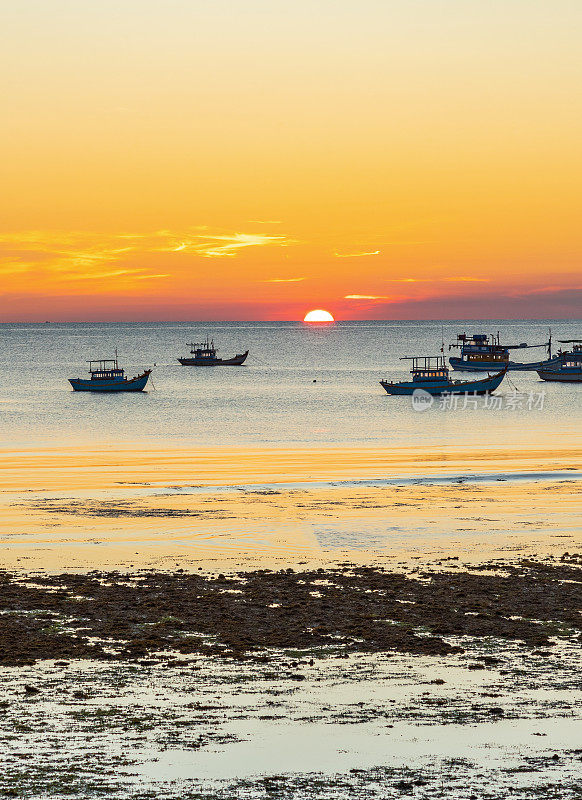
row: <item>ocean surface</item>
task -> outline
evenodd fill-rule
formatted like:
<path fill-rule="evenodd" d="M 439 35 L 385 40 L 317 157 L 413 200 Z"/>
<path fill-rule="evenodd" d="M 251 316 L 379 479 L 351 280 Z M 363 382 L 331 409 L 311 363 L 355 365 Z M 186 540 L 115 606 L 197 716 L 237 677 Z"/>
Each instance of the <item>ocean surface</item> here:
<path fill-rule="evenodd" d="M 581 443 L 582 385 L 543 383 L 534 372 L 511 372 L 497 393 L 502 396 L 501 408 L 480 401 L 466 406 L 461 399 L 455 409 L 438 400 L 425 412 L 414 411 L 410 397 L 388 397 L 379 384 L 382 378 L 405 378 L 410 366 L 400 358 L 412 355 L 439 355 L 443 334 L 446 352 L 459 332 L 501 332 L 502 342 L 536 344 L 546 341 L 551 327 L 554 341 L 582 336 L 581 321 L 485 321 L 346 322 L 324 325 L 270 322 L 216 323 L 94 323 L 0 324 L 0 441 L 5 448 L 112 444 L 148 446 L 305 447 L 345 446 L 396 447 L 571 447 Z M 88 359 L 113 357 L 116 348 L 129 376 L 153 365 L 152 381 L 146 393 L 99 395 L 72 392 L 67 378 L 86 375 Z M 209 334 L 224 357 L 250 350 L 245 367 L 197 368 L 179 366 L 177 356 L 188 354 L 187 342 L 202 340 Z M 518 350 L 518 357 L 530 362 L 544 357 L 545 349 Z"/>

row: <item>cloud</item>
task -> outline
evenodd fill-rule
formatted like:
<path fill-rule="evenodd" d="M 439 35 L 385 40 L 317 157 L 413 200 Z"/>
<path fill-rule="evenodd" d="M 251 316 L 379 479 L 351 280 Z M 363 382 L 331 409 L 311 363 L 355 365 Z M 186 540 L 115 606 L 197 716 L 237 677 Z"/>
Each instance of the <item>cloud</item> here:
<path fill-rule="evenodd" d="M 220 258 L 236 256 L 241 249 L 249 247 L 276 246 L 286 246 L 294 242 L 283 235 L 276 235 L 237 233 L 227 234 L 223 233 L 209 234 L 196 233 L 189 236 L 182 236 L 177 241 L 162 244 L 160 248 L 161 252 L 188 252 L 208 258 L 216 257 Z"/>
<path fill-rule="evenodd" d="M 124 276 L 130 276 L 136 280 L 140 280 L 169 277 L 169 273 L 163 274 L 138 274 L 146 271 L 142 269 L 119 269 L 105 272 L 74 273 L 64 275 L 62 279 L 71 281 L 80 280 L 96 280 Z"/>
<path fill-rule="evenodd" d="M 432 278 L 395 278 L 387 279 L 387 283 L 427 283 L 450 282 L 454 283 L 457 282 L 490 282 L 490 278 L 484 278 L 465 276 L 456 276 L 454 277 Z"/>
<path fill-rule="evenodd" d="M 12 275 L 25 273 L 29 271 L 31 265 L 25 262 L 5 260 L 6 261 L 0 261 L 0 275 Z"/>
<path fill-rule="evenodd" d="M 270 236 L 259 234 L 254 234 L 234 233 L 236 234 L 216 236 L 208 235 L 198 237 L 199 239 L 208 241 L 207 245 L 199 244 L 196 250 L 198 252 L 206 257 L 232 257 L 242 248 L 254 246 L 262 246 L 274 244 L 280 245 L 287 241 L 285 236 Z M 221 242 L 225 242 L 225 244 L 218 244 Z"/>
<path fill-rule="evenodd" d="M 490 282 L 490 278 L 484 278 L 464 276 L 460 276 L 456 277 L 447 277 L 440 279 L 444 282 L 475 282 L 486 283 Z"/>
<path fill-rule="evenodd" d="M 380 250 L 375 251 L 363 252 L 349 253 L 343 254 L 335 252 L 333 256 L 340 258 L 352 258 L 380 255 Z"/>
<path fill-rule="evenodd" d="M 351 294 L 349 295 L 345 295 L 343 299 L 354 300 L 373 300 L 390 299 L 389 296 L 361 295 L 363 294 Z"/>
<path fill-rule="evenodd" d="M 287 278 L 283 279 L 281 278 L 265 279 L 260 282 L 277 283 L 288 283 L 301 282 L 307 279 L 304 277 L 297 277 L 295 278 Z"/>
<path fill-rule="evenodd" d="M 292 242 L 287 236 L 236 232 L 232 233 L 222 230 L 211 232 L 205 224 L 180 231 L 159 230 L 148 233 L 134 233 L 130 231 L 111 233 L 76 231 L 33 230 L 0 233 L 0 275 L 13 276 L 13 284 L 18 280 L 18 275 L 26 275 L 32 286 L 32 294 L 36 291 L 58 291 L 59 282 L 71 285 L 78 281 L 103 282 L 99 290 L 118 291 L 117 287 L 124 288 L 130 283 L 171 277 L 171 255 L 185 253 L 204 258 L 233 258 L 245 247 L 288 246 Z M 176 262 L 177 270 L 183 269 L 183 262 Z M 160 267 L 160 254 L 164 254 L 162 271 Z"/>

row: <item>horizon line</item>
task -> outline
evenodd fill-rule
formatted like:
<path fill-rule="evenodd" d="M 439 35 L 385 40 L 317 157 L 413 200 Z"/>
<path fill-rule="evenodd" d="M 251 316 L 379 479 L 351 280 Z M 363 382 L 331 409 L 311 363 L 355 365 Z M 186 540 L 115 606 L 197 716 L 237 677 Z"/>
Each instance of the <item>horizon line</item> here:
<path fill-rule="evenodd" d="M 494 317 L 472 316 L 468 317 L 379 318 L 351 319 L 335 319 L 331 321 L 316 323 L 306 323 L 301 319 L 257 319 L 253 320 L 243 319 L 164 319 L 154 320 L 148 319 L 118 320 L 96 319 L 85 320 L 81 319 L 73 320 L 60 319 L 46 320 L 27 320 L 21 319 L 0 321 L 0 325 L 17 325 L 21 324 L 32 325 L 67 324 L 133 324 L 137 323 L 158 324 L 173 324 L 177 323 L 192 324 L 222 324 L 226 323 L 239 324 L 271 323 L 304 324 L 312 326 L 316 324 L 328 325 L 352 323 L 372 322 L 376 323 L 391 322 L 465 322 L 482 321 L 511 322 L 522 321 L 539 322 L 548 321 L 571 322 L 582 321 L 582 317 Z"/>

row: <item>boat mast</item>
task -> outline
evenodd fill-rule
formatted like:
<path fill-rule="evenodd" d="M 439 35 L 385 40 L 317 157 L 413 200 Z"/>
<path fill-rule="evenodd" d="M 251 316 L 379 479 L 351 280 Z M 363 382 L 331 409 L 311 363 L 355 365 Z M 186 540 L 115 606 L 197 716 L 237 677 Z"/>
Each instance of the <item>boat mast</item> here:
<path fill-rule="evenodd" d="M 548 359 L 550 359 L 551 361 L 552 355 L 552 331 L 550 326 L 549 331 L 549 338 L 547 346 L 548 346 Z"/>

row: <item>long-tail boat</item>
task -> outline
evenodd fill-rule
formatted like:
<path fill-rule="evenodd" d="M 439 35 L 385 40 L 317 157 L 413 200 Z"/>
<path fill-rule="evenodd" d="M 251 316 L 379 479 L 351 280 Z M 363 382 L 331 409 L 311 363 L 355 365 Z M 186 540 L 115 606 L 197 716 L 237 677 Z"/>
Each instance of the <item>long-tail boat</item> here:
<path fill-rule="evenodd" d="M 102 359 L 89 361 L 89 379 L 71 378 L 69 381 L 74 391 L 99 392 L 136 392 L 145 390 L 151 372 L 150 368 L 132 378 L 127 377 L 124 370 L 118 366 L 117 352 L 114 359 Z"/>
<path fill-rule="evenodd" d="M 485 378 L 466 381 L 452 380 L 449 375 L 449 369 L 445 362 L 444 356 L 429 357 L 421 356 L 401 358 L 401 360 L 412 360 L 412 380 L 395 382 L 383 380 L 379 382 L 389 395 L 412 395 L 417 390 L 421 389 L 432 395 L 455 394 L 475 394 L 480 395 L 493 392 L 501 383 L 507 371 L 507 365 L 502 370 Z"/>
<path fill-rule="evenodd" d="M 181 357 L 177 359 L 183 366 L 239 366 L 243 364 L 248 355 L 249 351 L 225 359 L 217 357 L 217 350 L 213 341 L 207 337 L 205 341 L 201 343 L 190 343 L 187 345 L 191 348 L 189 357 Z"/>

